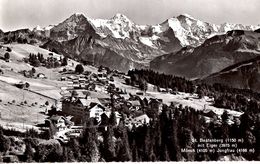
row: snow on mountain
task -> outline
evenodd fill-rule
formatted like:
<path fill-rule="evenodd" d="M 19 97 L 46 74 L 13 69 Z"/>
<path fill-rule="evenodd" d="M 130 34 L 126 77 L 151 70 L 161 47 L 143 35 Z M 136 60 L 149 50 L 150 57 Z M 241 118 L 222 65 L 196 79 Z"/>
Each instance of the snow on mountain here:
<path fill-rule="evenodd" d="M 43 27 L 42 29 L 38 24 L 34 29 L 33 27 L 33 31 L 43 31 Z"/>
<path fill-rule="evenodd" d="M 144 44 L 153 48 L 156 48 L 155 43 L 154 45 L 153 41 L 151 37 L 139 37 L 139 40 Z"/>
<path fill-rule="evenodd" d="M 37 25 L 36 27 L 31 30 L 36 32 L 37 31 L 46 31 L 51 30 L 54 26 L 55 25 L 50 25 L 46 27 L 44 27 L 42 28 L 41 26 Z"/>
<path fill-rule="evenodd" d="M 153 25 L 137 25 L 126 16 L 119 13 L 109 19 L 95 19 L 86 17 L 83 13 L 75 13 L 67 19 L 61 23 L 53 27 L 53 26 L 42 28 L 39 26 L 35 27 L 34 31 L 40 32 L 45 31 L 51 31 L 50 35 L 60 41 L 69 40 L 73 39 L 79 35 L 85 32 L 89 29 L 103 38 L 110 36 L 117 39 L 124 39 L 128 38 L 134 41 L 139 41 L 144 44 L 151 47 L 156 49 L 160 49 L 160 44 L 154 44 L 163 36 L 162 40 L 165 40 L 165 34 L 168 35 L 167 31 L 172 30 L 175 36 L 180 42 L 181 46 L 197 46 L 203 43 L 207 39 L 215 35 L 219 34 L 223 34 L 231 30 L 254 30 L 260 27 L 260 26 L 247 26 L 239 24 L 232 24 L 226 23 L 219 25 L 217 25 L 198 20 L 191 16 L 187 14 L 183 14 L 176 17 L 169 18 L 161 24 Z"/>
<path fill-rule="evenodd" d="M 123 39 L 127 38 L 131 38 L 130 33 L 134 34 L 134 32 L 138 36 L 140 41 L 144 44 L 149 46 L 153 48 L 157 48 L 154 43 L 158 39 L 160 38 L 161 33 L 163 33 L 170 29 L 174 30 L 175 37 L 177 37 L 181 43 L 182 47 L 189 46 L 197 46 L 203 43 L 207 39 L 215 35 L 219 34 L 223 34 L 228 31 L 236 29 L 241 30 L 254 30 L 260 27 L 258 26 L 246 26 L 238 24 L 230 24 L 226 23 L 219 25 L 209 23 L 198 20 L 191 16 L 187 14 L 183 14 L 176 17 L 171 18 L 160 24 L 150 26 L 148 25 L 137 25 L 135 24 L 125 16 L 121 14 L 117 14 L 110 20 L 102 20 L 98 19 L 94 20 L 92 18 L 92 23 L 98 28 L 106 27 L 110 31 L 112 36 Z M 140 36 L 141 33 L 148 29 L 148 36 Z M 100 29 L 100 34 L 103 34 L 103 36 L 107 36 L 107 34 L 102 33 Z"/>
<path fill-rule="evenodd" d="M 165 31 L 169 28 L 171 28 L 174 32 L 176 36 L 180 41 L 183 47 L 184 46 L 197 46 L 204 42 L 207 39 L 217 34 L 223 34 L 231 30 L 247 30 L 252 31 L 260 27 L 258 26 L 247 26 L 239 24 L 230 24 L 226 23 L 219 25 L 217 25 L 205 22 L 198 20 L 187 14 L 183 14 L 176 17 L 171 18 L 167 20 L 161 24 L 153 27 L 158 29 L 155 31 Z"/>
<path fill-rule="evenodd" d="M 140 26 L 139 28 L 137 25 L 124 15 L 119 13 L 110 19 L 89 19 L 94 26 L 98 34 L 99 34 L 103 37 L 110 35 L 116 38 L 120 38 L 123 39 L 128 38 L 132 38 L 134 34 L 135 33 L 137 32 L 138 33 L 142 27 Z"/>
<path fill-rule="evenodd" d="M 36 27 L 31 30 L 32 31 L 36 33 L 38 35 L 46 37 L 50 37 L 50 31 L 54 26 L 55 25 L 50 25 L 46 27 L 44 27 L 42 28 L 41 26 L 37 25 Z"/>

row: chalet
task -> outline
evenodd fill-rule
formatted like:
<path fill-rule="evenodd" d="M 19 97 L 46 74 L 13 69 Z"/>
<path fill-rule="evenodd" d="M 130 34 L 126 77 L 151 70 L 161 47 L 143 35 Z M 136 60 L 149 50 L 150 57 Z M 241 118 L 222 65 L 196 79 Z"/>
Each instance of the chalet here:
<path fill-rule="evenodd" d="M 86 88 L 86 84 L 84 83 L 80 83 L 79 86 L 80 89 L 85 89 Z"/>
<path fill-rule="evenodd" d="M 73 89 L 81 89 L 81 88 L 80 84 L 73 84 Z"/>
<path fill-rule="evenodd" d="M 50 117 L 46 120 L 46 121 L 53 124 L 56 129 L 58 132 L 64 130 L 68 129 L 69 128 L 75 124 L 68 119 L 62 116 L 54 115 Z"/>
<path fill-rule="evenodd" d="M 130 104 L 131 105 L 130 110 L 139 110 L 141 107 L 140 101 L 139 100 L 135 100 L 133 101 L 128 101 Z"/>
<path fill-rule="evenodd" d="M 16 163 L 17 162 L 18 164 L 19 160 L 18 157 L 15 155 L 6 155 L 2 157 L 3 162 L 6 163 Z"/>
<path fill-rule="evenodd" d="M 132 117 L 126 119 L 125 122 L 125 126 L 129 128 L 130 129 L 132 129 L 133 126 L 137 127 L 141 126 L 145 124 L 149 124 L 150 123 L 150 119 L 146 114 L 142 114 L 142 115 L 132 118 Z"/>
<path fill-rule="evenodd" d="M 69 81 L 68 80 L 67 85 L 68 91 L 69 89 L 72 90 L 73 88 L 73 82 Z"/>
<path fill-rule="evenodd" d="M 136 92 L 136 95 L 141 95 L 141 96 L 145 94 L 142 92 Z"/>
<path fill-rule="evenodd" d="M 61 81 L 66 81 L 66 77 L 61 77 Z"/>
<path fill-rule="evenodd" d="M 101 116 L 104 112 L 106 108 L 100 104 L 98 103 L 91 103 L 89 106 L 88 110 L 89 116 L 89 118 L 95 118 L 99 123 L 101 120 Z"/>
<path fill-rule="evenodd" d="M 85 83 L 86 81 L 86 79 L 84 78 L 79 78 L 78 82 L 79 80 L 79 83 Z"/>
<path fill-rule="evenodd" d="M 72 80 L 77 79 L 77 77 L 72 75 L 70 76 L 67 77 L 67 78 Z"/>
<path fill-rule="evenodd" d="M 62 103 L 62 111 L 65 115 L 69 115 L 73 116 L 72 121 L 76 123 L 74 124 L 80 124 L 84 123 L 85 120 L 88 114 L 89 108 L 90 108 L 90 104 L 93 103 L 101 104 L 97 98 L 89 99 L 82 98 L 81 96 L 79 97 L 71 97 L 63 100 Z"/>
<path fill-rule="evenodd" d="M 99 73 L 97 76 L 99 80 L 106 80 L 107 78 L 107 74 L 103 73 Z"/>
<path fill-rule="evenodd" d="M 167 93 L 168 92 L 167 89 L 164 88 L 160 88 L 160 92 Z"/>
<path fill-rule="evenodd" d="M 101 92 L 105 92 L 103 93 L 107 92 L 105 91 L 105 87 L 103 85 L 97 84 L 95 86 L 95 91 Z"/>
<path fill-rule="evenodd" d="M 74 124 L 82 124 L 84 121 L 85 117 L 87 105 L 85 101 L 86 100 L 71 98 L 68 99 L 64 99 L 62 102 L 62 111 L 66 116 L 69 115 L 73 116 L 72 121 L 76 123 Z"/>
<path fill-rule="evenodd" d="M 138 116 L 134 118 L 134 121 L 137 123 L 145 124 L 149 124 L 150 120 L 150 118 L 145 114 Z"/>
<path fill-rule="evenodd" d="M 210 110 L 204 110 L 203 113 L 204 116 L 211 118 L 218 118 L 218 113 L 217 115 L 214 111 Z"/>
<path fill-rule="evenodd" d="M 46 75 L 42 73 L 38 73 L 37 76 L 37 78 L 44 79 L 48 78 L 45 76 Z"/>
<path fill-rule="evenodd" d="M 77 79 L 75 79 L 71 82 L 73 82 L 73 84 L 79 84 L 79 80 Z"/>
<path fill-rule="evenodd" d="M 29 71 L 23 70 L 22 73 L 24 76 L 24 77 L 31 78 L 34 76 L 32 72 L 33 71 Z"/>
<path fill-rule="evenodd" d="M 85 78 L 85 75 L 80 74 L 76 76 L 79 78 Z"/>
<path fill-rule="evenodd" d="M 67 84 L 71 86 L 73 85 L 73 82 L 72 81 L 68 81 Z"/>
<path fill-rule="evenodd" d="M 129 94 L 119 94 L 121 98 L 125 98 L 123 99 L 127 100 L 131 97 L 130 96 Z"/>

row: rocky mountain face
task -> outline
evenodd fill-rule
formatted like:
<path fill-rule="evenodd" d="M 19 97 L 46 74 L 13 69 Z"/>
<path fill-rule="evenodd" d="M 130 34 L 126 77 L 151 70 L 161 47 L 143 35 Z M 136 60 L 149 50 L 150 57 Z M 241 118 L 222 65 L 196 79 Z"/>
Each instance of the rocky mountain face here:
<path fill-rule="evenodd" d="M 202 80 L 202 81 L 210 84 L 217 83 L 218 83 L 230 86 L 237 88 L 245 89 L 249 89 L 253 90 L 257 92 L 260 92 L 260 56 L 257 57 L 243 62 L 242 62 L 235 64 L 224 69 L 219 72 L 213 74 L 203 79 Z"/>
<path fill-rule="evenodd" d="M 50 29 L 50 38 L 56 40 L 60 42 L 65 41 L 71 40 L 81 35 L 83 35 L 86 33 L 94 35 L 95 33 L 95 31 L 88 19 L 82 14 L 81 14 L 75 13 L 77 14 L 74 14 L 64 21 Z"/>
<path fill-rule="evenodd" d="M 174 54 L 179 51 L 184 47 L 187 51 L 188 47 L 196 47 L 201 45 L 207 39 L 217 34 L 223 34 L 232 29 L 249 30 L 254 30 L 258 28 L 254 26 L 246 26 L 235 24 L 228 24 L 216 25 L 198 20 L 186 14 L 168 19 L 161 24 L 153 25 L 138 25 L 122 14 L 117 14 L 110 19 L 92 19 L 84 16 L 84 14 L 76 13 L 71 16 L 59 24 L 42 28 L 38 26 L 31 30 L 9 32 L 5 33 L 1 40 L 5 39 L 10 40 L 13 36 L 25 38 L 30 41 L 33 39 L 33 43 L 41 44 L 44 48 L 55 51 L 74 58 L 96 65 L 102 65 L 115 68 L 122 71 L 127 71 L 133 68 L 149 68 L 151 60 L 156 59 L 151 63 L 152 68 L 168 73 L 176 73 L 167 69 L 166 69 L 170 61 L 164 64 L 164 60 L 158 60 L 157 56 L 164 58 L 169 55 L 161 56 L 164 54 Z M 184 73 L 184 76 L 190 77 Z M 181 70 L 178 74 L 183 72 Z"/>
<path fill-rule="evenodd" d="M 69 56 L 74 55 L 82 60 L 95 65 L 102 65 L 112 67 L 124 71 L 134 68 L 149 68 L 150 61 L 157 57 L 167 53 L 174 53 L 187 46 L 195 47 L 200 45 L 208 38 L 214 35 L 224 33 L 231 29 L 242 29 L 253 30 L 257 28 L 253 26 L 234 25 L 230 24 L 215 25 L 198 20 L 186 14 L 171 18 L 160 24 L 156 25 L 138 25 L 122 14 L 117 14 L 110 19 L 93 19 L 87 18 L 82 14 L 74 14 L 63 22 L 53 27 L 50 31 L 50 38 L 59 41 L 63 46 L 60 51 L 65 51 Z M 50 44 L 46 44 L 45 47 L 54 47 Z"/>
<path fill-rule="evenodd" d="M 193 47 L 186 47 L 176 53 L 171 53 L 158 57 L 151 62 L 150 67 L 157 71 L 180 76 L 183 76 L 190 79 L 195 78 L 202 78 L 219 71 L 233 64 L 251 59 L 260 55 L 260 33 L 249 31 L 237 30 L 233 30 L 224 35 L 217 35 L 211 38 L 206 40 L 203 44 L 195 48 Z"/>

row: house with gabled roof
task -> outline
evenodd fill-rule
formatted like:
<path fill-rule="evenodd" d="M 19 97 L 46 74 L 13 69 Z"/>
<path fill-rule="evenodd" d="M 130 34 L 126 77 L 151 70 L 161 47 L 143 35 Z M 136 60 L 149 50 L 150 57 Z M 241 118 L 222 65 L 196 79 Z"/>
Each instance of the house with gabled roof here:
<path fill-rule="evenodd" d="M 128 101 L 129 105 L 130 103 L 130 108 L 128 109 L 133 110 L 139 110 L 141 107 L 140 101 L 138 100 L 134 100 L 132 101 Z"/>
<path fill-rule="evenodd" d="M 150 122 L 150 118 L 145 114 L 143 114 L 138 116 L 132 117 L 130 117 L 125 120 L 125 126 L 129 128 L 130 129 L 132 129 L 133 126 L 137 127 L 141 126 L 145 124 L 149 124 Z"/>
<path fill-rule="evenodd" d="M 49 123 L 52 123 L 58 132 L 64 130 L 65 130 L 70 127 L 74 125 L 74 123 L 65 117 L 63 116 L 56 115 L 52 115 L 52 116 L 46 119 L 46 121 L 49 121 Z"/>
<path fill-rule="evenodd" d="M 71 97 L 67 98 L 62 101 L 62 110 L 63 114 L 67 116 L 69 115 L 73 116 L 72 121 L 74 121 L 76 125 L 77 124 L 83 124 L 88 117 L 92 117 L 97 118 L 95 117 L 96 115 L 99 120 L 101 118 L 99 118 L 102 113 L 100 109 L 101 109 L 105 108 L 102 106 L 100 101 L 96 98 L 84 98 L 80 93 L 75 97 Z M 95 105 L 98 104 L 97 106 Z"/>
<path fill-rule="evenodd" d="M 97 121 L 98 122 L 102 121 L 101 120 L 101 115 L 105 112 L 106 108 L 102 105 L 99 103 L 92 102 L 89 106 L 88 111 L 88 117 L 91 118 L 95 118 Z"/>

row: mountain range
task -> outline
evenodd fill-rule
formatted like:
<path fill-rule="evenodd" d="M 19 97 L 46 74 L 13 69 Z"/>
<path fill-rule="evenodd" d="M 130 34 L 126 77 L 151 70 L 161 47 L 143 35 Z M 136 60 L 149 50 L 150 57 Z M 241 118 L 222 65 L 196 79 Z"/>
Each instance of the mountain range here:
<path fill-rule="evenodd" d="M 171 53 L 158 57 L 151 62 L 151 68 L 160 72 L 182 76 L 192 79 L 195 78 L 203 78 L 213 73 L 218 72 L 227 67 L 237 63 L 251 59 L 260 55 L 260 33 L 252 31 L 234 30 L 222 35 L 217 35 L 211 38 L 206 40 L 204 43 L 197 47 L 186 47 L 176 53 Z"/>
<path fill-rule="evenodd" d="M 126 72 L 130 69 L 139 68 L 149 68 L 161 72 L 185 77 L 190 79 L 197 78 L 204 78 L 234 64 L 255 58 L 260 54 L 259 41 L 259 26 L 225 23 L 218 25 L 198 20 L 187 14 L 183 14 L 176 17 L 170 18 L 159 24 L 153 25 L 139 25 L 132 21 L 126 16 L 122 14 L 117 14 L 110 19 L 94 19 L 86 17 L 84 14 L 76 13 L 60 23 L 56 25 L 52 25 L 42 28 L 38 26 L 32 29 L 24 29 L 8 32 L 4 32 L 0 31 L 0 40 L 7 43 L 19 40 L 38 45 L 44 48 L 53 51 L 89 64 L 98 66 L 101 65 Z"/>

